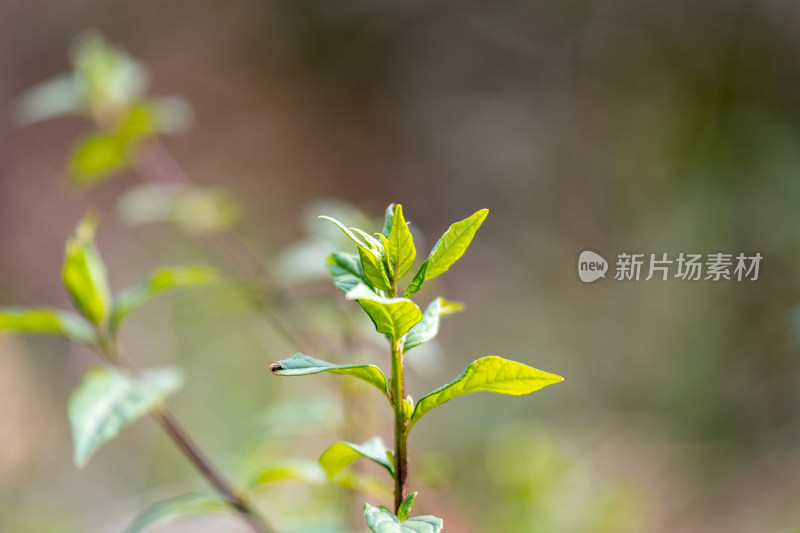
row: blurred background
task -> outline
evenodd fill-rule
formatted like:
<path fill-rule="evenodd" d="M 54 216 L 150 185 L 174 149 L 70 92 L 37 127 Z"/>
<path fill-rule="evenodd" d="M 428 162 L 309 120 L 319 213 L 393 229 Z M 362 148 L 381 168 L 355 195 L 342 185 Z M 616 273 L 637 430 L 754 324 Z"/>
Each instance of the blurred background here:
<path fill-rule="evenodd" d="M 455 377 L 472 360 L 492 353 L 565 376 L 566 382 L 521 399 L 478 393 L 436 410 L 411 435 L 412 487 L 421 493 L 414 511 L 444 517 L 446 531 L 465 533 L 795 533 L 800 530 L 800 320 L 792 320 L 800 289 L 800 5 L 791 0 L 483 2 L 477 0 L 420 2 L 275 0 L 192 1 L 1 0 L 0 25 L 0 305 L 70 305 L 59 281 L 64 242 L 81 217 L 92 208 L 103 216 L 97 238 L 115 291 L 134 285 L 157 265 L 211 264 L 232 277 L 259 280 L 176 294 L 153 302 L 127 322 L 121 336 L 125 352 L 142 367 L 176 364 L 184 369 L 188 384 L 169 404 L 205 450 L 240 482 L 262 466 L 315 460 L 330 443 L 344 437 L 359 443 L 377 433 L 390 443 L 389 413 L 377 395 L 333 375 L 281 380 L 270 375 L 267 364 L 302 350 L 320 358 L 372 361 L 388 370 L 385 346 L 364 317 L 324 278 L 324 253 L 346 245 L 315 216 L 328 213 L 377 232 L 387 203 L 402 203 L 422 256 L 451 223 L 485 207 L 492 211 L 464 258 L 418 296 L 422 305 L 439 295 L 466 303 L 468 311 L 446 319 L 435 345 L 408 355 L 408 391 L 416 398 Z M 207 488 L 152 420 L 141 420 L 100 451 L 83 471 L 74 467 L 65 403 L 95 355 L 58 338 L 0 336 L 0 530 L 37 533 L 121 532 L 139 511 L 162 498 Z M 285 532 L 366 531 L 358 514 L 363 503 L 389 504 L 389 485 L 377 466 L 358 465 L 348 488 L 316 478 L 270 482 L 254 491 L 266 515 Z M 618 253 L 759 253 L 764 257 L 758 281 L 579 281 L 575 261 L 583 249 L 596 250 L 612 261 Z M 157 126 L 125 131 L 132 101 L 161 96 Z M 166 526 L 162 531 L 245 531 L 235 517 L 221 516 Z M 80 96 L 40 84 L 74 70 L 89 80 Z M 120 54 L 123 74 L 107 81 L 91 55 Z M 80 143 L 106 132 L 113 154 Z M 104 50 L 101 34 L 119 50 Z"/>

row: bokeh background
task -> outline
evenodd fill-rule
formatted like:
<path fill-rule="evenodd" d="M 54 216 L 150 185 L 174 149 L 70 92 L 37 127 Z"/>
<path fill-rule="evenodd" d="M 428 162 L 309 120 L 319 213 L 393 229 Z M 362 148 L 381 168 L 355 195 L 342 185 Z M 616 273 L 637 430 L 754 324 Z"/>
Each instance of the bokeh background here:
<path fill-rule="evenodd" d="M 409 391 L 415 398 L 455 377 L 470 360 L 492 353 L 565 376 L 566 382 L 523 398 L 476 394 L 430 413 L 412 434 L 412 485 L 421 492 L 415 511 L 443 516 L 447 531 L 465 533 L 793 533 L 800 530 L 800 366 L 792 310 L 800 300 L 800 9 L 793 0 L 625 1 L 456 1 L 274 0 L 188 1 L 1 0 L 0 22 L 0 305 L 70 305 L 59 281 L 64 241 L 90 208 L 103 215 L 98 239 L 116 290 L 131 286 L 160 264 L 207 263 L 227 272 L 256 256 L 269 283 L 266 310 L 238 286 L 184 292 L 150 303 L 124 326 L 124 350 L 140 367 L 175 364 L 184 368 L 188 384 L 169 404 L 210 455 L 240 480 L 262 465 L 291 458 L 313 461 L 334 439 L 390 436 L 391 426 L 379 397 L 327 375 L 294 380 L 271 377 L 267 364 L 303 349 L 321 358 L 352 357 L 388 366 L 382 339 L 368 333 L 369 325 L 319 274 L 321 252 L 334 238 L 315 218 L 318 213 L 373 220 L 375 232 L 388 202 L 402 203 L 425 252 L 450 223 L 486 206 L 492 211 L 465 258 L 419 295 L 423 304 L 439 294 L 467 303 L 467 312 L 448 318 L 434 347 L 409 355 Z M 82 472 L 74 467 L 65 403 L 94 355 L 61 339 L 0 337 L 0 530 L 29 533 L 121 532 L 139 510 L 162 498 L 206 487 L 151 420 L 141 420 L 100 451 Z M 87 119 L 61 118 L 24 126 L 14 119 L 15 102 L 29 88 L 70 69 L 69 50 L 75 36 L 92 27 L 142 62 L 149 73 L 149 95 L 181 95 L 194 109 L 194 121 L 179 135 L 162 137 L 163 148 L 193 182 L 223 194 L 237 221 L 211 235 L 174 223 L 133 224 L 120 202 L 147 179 L 148 168 L 126 169 L 90 188 L 77 186 L 64 169 L 76 142 L 95 128 Z M 762 253 L 758 281 L 578 281 L 576 256 L 589 247 L 612 259 L 620 252 Z M 358 492 L 318 482 L 282 481 L 258 489 L 258 503 L 283 532 L 366 531 L 357 516 L 364 501 L 387 504 L 387 495 L 362 483 Z M 243 531 L 237 519 L 223 516 L 166 526 L 163 531 Z M 359 475 L 381 477 L 374 465 L 360 465 Z"/>

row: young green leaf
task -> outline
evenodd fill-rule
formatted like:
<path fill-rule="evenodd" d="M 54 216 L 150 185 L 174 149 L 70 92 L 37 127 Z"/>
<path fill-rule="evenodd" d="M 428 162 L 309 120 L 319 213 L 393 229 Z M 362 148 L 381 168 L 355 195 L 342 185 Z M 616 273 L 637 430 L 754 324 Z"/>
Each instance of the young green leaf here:
<path fill-rule="evenodd" d="M 99 324 L 105 320 L 111 303 L 111 299 L 105 266 L 94 242 L 94 238 L 97 222 L 96 217 L 89 213 L 79 224 L 74 234 L 68 241 L 66 246 L 65 259 L 62 271 L 62 280 L 74 303 L 84 316 L 94 323 Z"/>
<path fill-rule="evenodd" d="M 140 533 L 158 524 L 163 524 L 182 517 L 211 513 L 233 511 L 232 507 L 226 502 L 224 498 L 216 494 L 188 494 L 160 501 L 152 505 L 139 515 L 131 525 L 123 533 Z"/>
<path fill-rule="evenodd" d="M 386 445 L 380 437 L 375 437 L 360 445 L 342 441 L 335 443 L 325 450 L 320 457 L 319 461 L 329 477 L 333 477 L 360 457 L 364 457 L 372 461 L 386 469 L 390 475 L 394 476 L 394 465 L 390 462 L 388 458 Z"/>
<path fill-rule="evenodd" d="M 248 485 L 250 490 L 254 490 L 274 482 L 295 480 L 302 481 L 313 484 L 324 484 L 327 480 L 326 472 L 318 462 L 303 460 L 294 460 L 290 459 L 273 463 L 265 466 L 257 470 L 252 476 Z"/>
<path fill-rule="evenodd" d="M 152 272 L 144 282 L 119 294 L 114 303 L 110 321 L 110 327 L 112 331 L 116 330 L 121 322 L 126 316 L 140 307 L 152 298 L 165 291 L 173 289 L 206 285 L 219 281 L 219 275 L 212 269 L 201 266 L 178 266 L 160 268 Z"/>
<path fill-rule="evenodd" d="M 402 522 L 399 518 L 385 508 L 381 507 L 375 507 L 366 503 L 364 513 L 370 530 L 375 533 L 439 533 L 443 527 L 443 521 L 439 518 L 427 515 L 408 519 Z"/>
<path fill-rule="evenodd" d="M 392 223 L 394 215 L 395 204 L 391 203 L 387 208 L 385 212 L 384 225 L 381 234 L 386 238 L 388 238 L 391 231 Z"/>
<path fill-rule="evenodd" d="M 391 271 L 395 272 L 394 279 L 399 280 L 404 276 L 413 265 L 416 255 L 416 250 L 414 244 L 412 235 L 403 216 L 402 206 L 398 204 L 395 208 L 389 235 L 387 239 L 388 247 L 386 250 L 386 254 Z"/>
<path fill-rule="evenodd" d="M 360 245 L 358 247 L 359 256 L 365 276 L 373 286 L 383 291 L 390 291 L 391 284 L 385 267 L 382 258 L 374 252 Z"/>
<path fill-rule="evenodd" d="M 477 360 L 470 364 L 460 376 L 450 383 L 421 398 L 415 408 L 409 424 L 409 428 L 428 412 L 434 408 L 445 403 L 455 397 L 476 391 L 486 391 L 512 395 L 522 395 L 531 393 L 553 383 L 563 381 L 562 377 L 539 370 L 520 363 L 508 360 L 495 356 L 488 356 Z"/>
<path fill-rule="evenodd" d="M 426 278 L 426 272 L 429 264 L 429 260 L 425 260 L 420 267 L 418 271 L 415 275 L 411 282 L 406 289 L 404 293 L 404 297 L 408 298 L 419 291 L 423 284 Z"/>
<path fill-rule="evenodd" d="M 427 260 L 428 264 L 425 275 L 425 280 L 430 280 L 443 273 L 462 256 L 471 242 L 476 232 L 483 222 L 488 214 L 488 209 L 483 209 L 463 220 L 452 224 L 445 233 L 434 246 Z"/>
<path fill-rule="evenodd" d="M 332 277 L 334 285 L 345 294 L 354 288 L 360 283 L 366 284 L 372 288 L 372 284 L 370 283 L 365 274 L 359 257 L 351 254 L 343 253 L 333 253 L 326 259 L 327 267 Z"/>
<path fill-rule="evenodd" d="M 451 302 L 439 297 L 429 304 L 424 313 L 422 320 L 412 327 L 406 335 L 404 345 L 404 350 L 407 351 L 434 338 L 438 333 L 440 318 L 463 310 L 464 305 L 457 302 Z"/>
<path fill-rule="evenodd" d="M 407 518 L 411 511 L 416 498 L 418 494 L 417 492 L 412 492 L 405 498 L 399 507 L 397 517 L 402 522 Z"/>
<path fill-rule="evenodd" d="M 360 247 L 368 248 L 368 245 L 357 237 L 350 228 L 346 227 L 343 223 L 331 217 L 322 215 L 318 217 L 321 219 L 327 220 L 333 223 L 337 226 L 356 244 Z"/>
<path fill-rule="evenodd" d="M 101 446 L 118 435 L 125 427 L 145 414 L 182 385 L 182 378 L 177 369 L 169 367 L 144 371 L 139 379 L 119 370 L 100 367 L 95 367 L 87 371 L 81 384 L 72 395 L 69 401 L 68 412 L 75 448 L 74 460 L 78 468 L 83 467 L 94 452 Z"/>
<path fill-rule="evenodd" d="M 373 365 L 365 364 L 339 365 L 316 359 L 301 353 L 296 353 L 293 357 L 270 364 L 270 371 L 274 374 L 280 376 L 299 376 L 327 372 L 350 375 L 371 384 L 377 388 L 389 399 L 386 377 L 379 368 Z"/>
<path fill-rule="evenodd" d="M 0 334 L 4 331 L 14 331 L 27 333 L 48 334 L 58 334 L 63 335 L 73 341 L 91 346 L 96 341 L 94 330 L 91 325 L 78 315 L 70 312 L 45 308 L 23 308 L 11 307 L 9 308 L 0 308 Z"/>
<path fill-rule="evenodd" d="M 400 338 L 408 332 L 410 328 L 422 319 L 422 313 L 419 307 L 409 299 L 403 298 L 388 298 L 377 295 L 365 285 L 359 285 L 346 294 L 347 298 L 358 302 L 371 318 L 378 332 L 396 339 Z"/>

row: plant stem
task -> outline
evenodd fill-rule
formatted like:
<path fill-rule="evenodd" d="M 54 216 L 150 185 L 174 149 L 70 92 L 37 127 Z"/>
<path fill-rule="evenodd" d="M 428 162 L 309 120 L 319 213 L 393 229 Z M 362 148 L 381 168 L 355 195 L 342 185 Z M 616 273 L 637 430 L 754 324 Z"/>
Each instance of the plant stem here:
<path fill-rule="evenodd" d="M 399 510 L 400 506 L 406 496 L 408 488 L 408 472 L 406 438 L 406 420 L 403 408 L 404 397 L 403 352 L 403 340 L 393 338 L 391 344 L 392 374 L 392 391 L 395 421 L 395 478 L 394 499 L 395 515 Z"/>
<path fill-rule="evenodd" d="M 273 533 L 264 520 L 244 497 L 233 486 L 202 451 L 199 447 L 162 403 L 150 409 L 149 413 L 160 425 L 184 455 L 213 487 L 241 517 L 255 533 Z M 108 362 L 127 371 L 138 378 L 141 374 L 133 363 L 122 357 L 115 340 L 98 329 L 99 344 L 98 349 Z"/>

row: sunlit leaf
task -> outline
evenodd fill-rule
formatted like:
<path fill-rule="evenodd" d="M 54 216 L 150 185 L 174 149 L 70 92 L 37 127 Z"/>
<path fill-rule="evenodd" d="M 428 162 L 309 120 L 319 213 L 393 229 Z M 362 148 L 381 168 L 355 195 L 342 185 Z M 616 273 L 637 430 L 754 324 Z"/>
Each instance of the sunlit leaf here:
<path fill-rule="evenodd" d="M 377 366 L 365 364 L 337 365 L 310 357 L 301 353 L 297 353 L 293 357 L 270 364 L 270 370 L 273 374 L 281 376 L 300 376 L 327 372 L 350 375 L 371 384 L 380 390 L 389 399 L 386 377 Z"/>
<path fill-rule="evenodd" d="M 471 242 L 476 232 L 483 222 L 488 214 L 488 209 L 483 209 L 463 220 L 452 224 L 445 233 L 434 246 L 427 260 L 428 265 L 425 274 L 425 280 L 430 280 L 443 273 L 462 256 Z"/>
<path fill-rule="evenodd" d="M 387 454 L 388 450 L 381 437 L 375 437 L 360 445 L 347 442 L 336 442 L 324 451 L 319 460 L 320 466 L 321 464 L 328 476 L 333 477 L 360 457 L 364 457 L 372 461 L 386 469 L 390 475 L 394 476 L 394 466 L 389 460 Z"/>
<path fill-rule="evenodd" d="M 426 309 L 423 314 L 422 320 L 412 327 L 406 335 L 404 343 L 404 350 L 407 351 L 434 338 L 438 333 L 440 318 L 459 311 L 463 309 L 463 304 L 456 302 L 451 302 L 439 297 L 434 300 Z"/>
<path fill-rule="evenodd" d="M 412 509 L 416 498 L 418 494 L 417 492 L 412 492 L 402 501 L 399 507 L 397 517 L 401 522 L 406 520 Z"/>
<path fill-rule="evenodd" d="M 364 513 L 370 530 L 375 533 L 438 533 L 442 531 L 443 525 L 442 519 L 427 515 L 413 518 L 402 521 L 390 511 L 382 507 L 375 507 L 366 503 Z"/>
<path fill-rule="evenodd" d="M 352 230 L 339 221 L 334 218 L 327 216 L 319 216 L 318 218 L 330 221 L 340 228 L 351 240 L 359 246 L 368 248 L 368 245 L 356 236 Z"/>
<path fill-rule="evenodd" d="M 0 333 L 7 331 L 14 331 L 26 333 L 47 334 L 60 334 L 76 342 L 91 345 L 95 340 L 95 335 L 92 326 L 81 317 L 71 312 L 45 308 L 28 308 L 12 307 L 10 308 L 0 308 Z"/>
<path fill-rule="evenodd" d="M 364 273 L 359 257 L 351 254 L 341 253 L 335 253 L 327 257 L 326 265 L 332 277 L 334 285 L 343 292 L 347 293 L 361 283 L 371 285 Z"/>
<path fill-rule="evenodd" d="M 151 273 L 147 280 L 137 286 L 123 292 L 116 298 L 110 320 L 110 326 L 112 331 L 117 329 L 122 320 L 129 314 L 160 293 L 173 289 L 201 286 L 217 282 L 221 279 L 215 270 L 201 266 L 177 266 L 159 268 Z"/>
<path fill-rule="evenodd" d="M 326 472 L 318 462 L 295 459 L 279 461 L 260 468 L 251 476 L 249 486 L 251 490 L 259 488 L 271 483 L 282 481 L 302 481 L 314 484 L 323 484 L 327 479 Z"/>
<path fill-rule="evenodd" d="M 81 221 L 74 234 L 68 241 L 66 246 L 65 259 L 62 271 L 62 280 L 74 303 L 84 316 L 93 322 L 99 324 L 103 322 L 107 315 L 111 303 L 111 299 L 105 266 L 95 245 L 94 238 L 97 222 L 96 217 L 90 214 Z"/>
<path fill-rule="evenodd" d="M 377 331 L 396 339 L 400 338 L 408 332 L 410 328 L 422 319 L 422 310 L 412 301 L 405 298 L 388 298 L 377 295 L 365 285 L 359 285 L 347 293 L 347 298 L 358 302 L 371 318 Z"/>
<path fill-rule="evenodd" d="M 181 518 L 203 514 L 232 511 L 233 509 L 221 496 L 214 494 L 187 494 L 158 502 L 152 505 L 139 515 L 131 525 L 123 533 L 140 533 L 156 525 L 161 525 Z"/>
<path fill-rule="evenodd" d="M 434 408 L 441 405 L 458 396 L 473 392 L 484 391 L 513 395 L 522 395 L 531 393 L 551 384 L 563 381 L 562 377 L 536 369 L 520 363 L 508 360 L 495 356 L 488 356 L 477 360 L 470 364 L 460 376 L 450 383 L 419 399 L 409 423 L 409 428 L 428 412 Z"/>
<path fill-rule="evenodd" d="M 87 186 L 93 185 L 105 178 L 109 177 L 114 173 L 121 170 L 127 166 L 128 148 L 127 140 L 119 136 L 114 132 L 108 133 L 102 132 L 92 134 L 86 137 L 73 149 L 68 165 L 68 170 L 74 181 L 80 185 Z"/>
<path fill-rule="evenodd" d="M 400 280 L 408 271 L 413 265 L 416 255 L 416 250 L 414 244 L 412 235 L 403 216 L 402 206 L 398 204 L 394 210 L 389 236 L 387 237 L 388 247 L 386 251 L 386 255 L 391 269 L 395 274 L 394 280 Z"/>
<path fill-rule="evenodd" d="M 83 467 L 98 448 L 118 435 L 125 427 L 145 414 L 182 385 L 182 378 L 177 369 L 169 367 L 142 372 L 141 377 L 134 377 L 119 370 L 100 367 L 95 367 L 87 371 L 82 382 L 72 395 L 69 401 L 68 413 L 75 447 L 74 460 L 77 467 Z"/>

